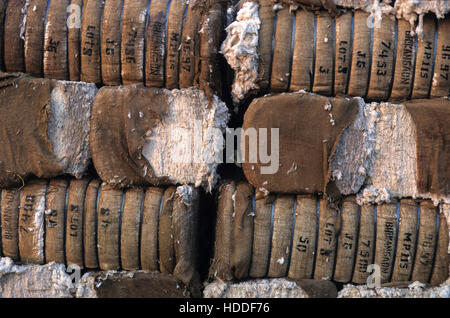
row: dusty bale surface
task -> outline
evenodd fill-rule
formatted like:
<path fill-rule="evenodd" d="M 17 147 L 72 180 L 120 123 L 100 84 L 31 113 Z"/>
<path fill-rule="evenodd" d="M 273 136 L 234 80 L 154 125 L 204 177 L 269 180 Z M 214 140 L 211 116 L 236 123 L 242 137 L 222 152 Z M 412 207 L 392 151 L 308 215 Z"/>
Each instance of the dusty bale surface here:
<path fill-rule="evenodd" d="M 0 73 L 0 135 L 2 142 L 0 146 L 0 187 L 22 186 L 23 180 L 32 175 L 42 178 L 50 178 L 68 173 L 80 178 L 86 171 L 90 162 L 89 139 L 89 122 L 94 97 L 97 90 L 93 84 L 35 79 L 19 74 L 8 74 Z"/>
<path fill-rule="evenodd" d="M 95 167 L 103 181 L 114 186 L 192 184 L 198 187 L 201 186 L 210 191 L 218 180 L 216 156 L 220 156 L 223 147 L 223 139 L 222 134 L 225 130 L 229 117 L 227 106 L 216 97 L 210 102 L 203 92 L 197 89 L 167 90 L 134 85 L 116 88 L 105 87 L 100 90 L 95 100 L 91 126 L 91 148 Z"/>
<path fill-rule="evenodd" d="M 330 98 L 304 92 L 298 92 L 265 97 L 254 100 L 245 115 L 243 127 L 245 131 L 252 129 L 268 129 L 268 148 L 277 141 L 270 134 L 272 128 L 279 129 L 279 167 L 275 167 L 276 174 L 268 174 L 262 169 L 269 167 L 258 159 L 258 162 L 249 162 L 248 149 L 244 157 L 248 161 L 242 166 L 248 181 L 258 189 L 262 188 L 274 193 L 301 193 L 308 194 L 323 193 L 332 181 L 329 168 L 329 164 L 335 153 L 336 145 L 345 129 L 352 124 L 358 113 L 360 99 Z M 259 139 L 264 138 L 259 132 Z"/>

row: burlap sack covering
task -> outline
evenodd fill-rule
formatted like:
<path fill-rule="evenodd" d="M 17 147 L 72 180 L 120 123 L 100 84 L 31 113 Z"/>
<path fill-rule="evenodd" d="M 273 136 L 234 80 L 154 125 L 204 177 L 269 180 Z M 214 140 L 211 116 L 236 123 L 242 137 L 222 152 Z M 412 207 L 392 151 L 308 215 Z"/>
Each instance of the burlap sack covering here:
<path fill-rule="evenodd" d="M 371 68 L 369 88 L 367 98 L 371 101 L 383 101 L 388 100 L 393 79 L 394 62 L 396 33 L 395 32 L 396 20 L 392 17 L 384 15 L 379 28 L 373 28 L 373 35 L 372 64 Z"/>
<path fill-rule="evenodd" d="M 104 1 L 100 0 L 85 0 L 84 7 L 81 31 L 81 81 L 88 82 L 97 84 L 101 84 L 101 71 L 100 48 L 100 35 L 101 21 Z"/>
<path fill-rule="evenodd" d="M 191 291 L 194 297 L 201 297 L 200 290 L 202 287 L 200 276 L 198 272 L 198 248 L 199 244 L 198 235 L 199 213 L 199 190 L 188 186 L 179 187 L 174 199 L 172 215 L 172 222 L 174 238 L 174 244 L 176 264 L 173 272 L 174 276 L 181 280 Z M 180 193 L 180 191 L 185 191 L 189 193 Z"/>
<path fill-rule="evenodd" d="M 4 56 L 5 70 L 8 72 L 22 72 L 25 70 L 24 53 L 24 41 L 21 37 L 21 27 L 23 23 L 24 15 L 22 11 L 26 4 L 26 0 L 17 0 L 13 1 L 9 1 L 8 3 L 4 29 L 4 37 L 3 42 L 8 45 L 4 45 Z"/>
<path fill-rule="evenodd" d="M 437 208 L 432 201 L 429 200 L 420 202 L 420 208 L 419 229 L 417 242 L 417 246 L 412 277 L 412 281 L 418 281 L 428 283 L 430 280 L 432 272 L 436 246 L 438 238 L 437 219 Z"/>
<path fill-rule="evenodd" d="M 1 204 L 0 208 L 1 214 L 1 229 L 2 227 L 1 239 L 3 256 L 8 257 L 15 261 L 19 261 L 20 259 L 18 241 L 19 243 L 18 230 L 19 215 L 20 197 L 20 191 L 16 189 L 7 190 L 6 189 L 2 191 L 1 198 Z"/>
<path fill-rule="evenodd" d="M 417 176 L 418 188 L 421 193 L 430 193 L 438 195 L 448 195 L 450 190 L 450 131 L 448 123 L 450 122 L 450 101 L 445 99 L 436 99 L 434 100 L 416 100 L 405 103 L 406 108 L 411 115 L 416 128 L 417 158 L 417 165 L 418 169 Z"/>
<path fill-rule="evenodd" d="M 84 208 L 85 212 L 84 223 L 84 259 L 85 267 L 91 269 L 97 268 L 99 267 L 97 251 L 97 201 L 100 184 L 100 180 L 92 180 L 88 186 L 86 193 L 85 204 Z"/>
<path fill-rule="evenodd" d="M 334 21 L 328 13 L 324 12 L 320 12 L 317 16 L 316 43 L 315 64 L 314 77 L 313 92 L 316 93 L 327 96 L 331 96 L 333 93 L 333 79 L 334 63 L 333 55 L 335 39 L 334 38 Z"/>
<path fill-rule="evenodd" d="M 295 39 L 293 51 L 293 57 L 292 64 L 290 90 L 293 91 L 304 90 L 311 91 L 314 77 L 314 59 L 315 49 L 314 32 L 305 32 L 305 30 L 314 30 L 315 26 L 315 16 L 313 12 L 302 10 L 298 10 L 296 14 Z"/>
<path fill-rule="evenodd" d="M 65 254 L 65 232 L 66 210 L 66 202 L 68 186 L 69 186 L 68 181 L 64 179 L 54 179 L 49 182 L 46 206 L 45 224 L 45 258 L 46 262 L 55 262 L 63 265 L 66 261 Z"/>
<path fill-rule="evenodd" d="M 251 262 L 253 238 L 253 218 L 254 220 L 252 202 L 254 191 L 253 187 L 246 183 L 242 183 L 237 185 L 233 200 L 234 202 L 234 214 L 232 236 L 230 265 L 234 277 L 239 280 L 243 279 L 248 277 Z"/>
<path fill-rule="evenodd" d="M 334 154 L 335 146 L 344 130 L 353 122 L 358 110 L 358 101 L 341 98 L 328 98 L 311 94 L 299 92 L 299 93 L 270 96 L 258 99 L 253 102 L 245 115 L 243 129 L 255 128 L 257 130 L 261 128 L 268 129 L 268 140 L 271 140 L 271 128 L 279 129 L 279 161 L 280 167 L 276 173 L 266 175 L 261 173 L 261 167 L 266 166 L 259 163 L 244 163 L 243 168 L 248 181 L 257 188 L 264 188 L 270 192 L 277 193 L 288 193 L 311 194 L 327 192 L 331 196 L 339 196 L 337 189 L 330 180 L 329 163 Z M 247 148 L 245 158 L 249 158 Z M 270 142 L 267 149 L 271 149 Z M 288 113 L 290 118 L 285 118 Z M 331 107 L 331 111 L 326 111 Z"/>
<path fill-rule="evenodd" d="M 314 279 L 319 280 L 332 280 L 337 244 L 337 240 L 341 227 L 341 223 L 340 216 L 336 210 L 331 208 L 327 200 L 322 198 L 320 201 L 320 208 L 319 223 L 317 247 L 315 268 L 314 273 Z"/>
<path fill-rule="evenodd" d="M 437 28 L 438 30 L 437 36 L 436 55 L 434 67 L 434 73 L 430 97 L 439 97 L 448 96 L 450 93 L 450 24 L 450 20 L 448 17 L 445 19 L 439 19 Z"/>
<path fill-rule="evenodd" d="M 184 18 L 187 5 L 186 0 L 173 0 L 170 5 L 167 26 L 167 54 L 165 70 L 166 69 L 165 78 L 166 88 L 171 89 L 178 88 L 179 62 L 180 60 L 180 53 L 179 49 L 181 44 L 181 40 Z"/>
<path fill-rule="evenodd" d="M 45 26 L 44 23 L 46 16 L 48 0 L 31 0 L 30 3 L 32 10 L 28 10 L 27 15 L 27 22 L 25 26 L 25 41 L 24 46 L 25 70 L 28 74 L 39 77 L 42 77 L 43 69 L 44 39 Z M 0 16 L 0 24 L 2 20 Z"/>
<path fill-rule="evenodd" d="M 398 20 L 397 42 L 397 46 L 395 68 L 393 84 L 391 95 L 391 100 L 405 100 L 411 97 L 414 72 L 414 66 L 416 58 L 417 35 L 413 35 L 410 23 L 405 20 L 401 19 Z"/>
<path fill-rule="evenodd" d="M 45 208 L 47 185 L 47 181 L 40 181 L 42 180 L 30 182 L 22 191 L 20 203 L 19 225 L 18 229 L 19 233 L 19 249 L 21 262 L 28 264 L 43 264 L 45 261 L 44 249 L 45 221 Z"/>
<path fill-rule="evenodd" d="M 417 42 L 417 52 L 415 72 L 412 95 L 412 99 L 419 99 L 428 98 L 430 92 L 433 75 L 434 51 L 436 43 L 435 44 L 436 21 L 434 15 L 426 15 L 423 20 L 423 31 Z"/>
<path fill-rule="evenodd" d="M 31 79 L 25 76 L 7 75 L 0 75 L 0 116 L 1 120 L 0 147 L 0 187 L 22 186 L 27 176 L 32 175 L 44 178 L 48 178 L 63 174 L 63 169 L 54 154 L 47 133 L 49 113 L 48 108 L 52 86 L 52 82 L 44 79 Z"/>
<path fill-rule="evenodd" d="M 164 65 L 166 53 L 166 26 L 167 12 L 170 0 L 152 0 L 150 5 L 146 35 L 145 78 L 145 82 L 146 86 L 155 87 L 164 87 Z"/>
<path fill-rule="evenodd" d="M 397 202 L 390 203 L 387 203 L 377 206 L 376 231 L 376 247 L 374 264 L 380 266 L 381 276 L 381 283 L 385 283 L 389 282 L 391 277 L 393 268 L 396 243 L 397 225 Z"/>
<path fill-rule="evenodd" d="M 84 269 L 83 240 L 83 229 L 85 210 L 85 204 L 86 192 L 89 182 L 86 178 L 82 180 L 73 180 L 70 182 L 67 201 L 66 235 L 65 245 L 66 255 L 66 262 L 70 265 L 76 265 Z"/>
<path fill-rule="evenodd" d="M 272 243 L 268 277 L 273 278 L 277 278 L 286 277 L 290 260 L 291 248 L 291 242 L 293 219 L 295 200 L 295 196 L 289 195 L 278 195 L 274 203 L 274 211 L 273 226 Z"/>
<path fill-rule="evenodd" d="M 142 216 L 140 249 L 141 269 L 147 271 L 159 271 L 158 245 L 158 236 L 159 216 L 162 200 L 164 190 L 160 188 L 149 188 L 146 190 Z"/>
<path fill-rule="evenodd" d="M 449 234 L 446 217 L 444 213 L 440 213 L 439 226 L 439 234 L 437 243 L 436 252 L 433 269 L 432 275 L 430 283 L 434 286 L 436 286 L 441 284 L 447 280 L 449 276 L 449 259 L 448 254 Z"/>
<path fill-rule="evenodd" d="M 126 138 L 126 131 L 119 127 L 123 127 L 124 113 L 122 110 L 124 103 L 124 95 L 117 89 L 109 87 L 104 87 L 98 93 L 95 99 L 91 122 L 91 127 L 90 142 L 94 164 L 101 179 L 110 183 L 114 182 L 119 184 L 123 181 L 133 185 L 142 185 L 145 181 L 143 177 L 139 176 L 136 172 L 135 164 L 129 160 L 129 155 L 126 147 L 122 143 Z M 119 180 L 115 179 L 115 175 L 127 179 Z M 114 131 L 109 127 L 115 127 Z M 116 154 L 113 156 L 109 155 L 112 153 Z"/>
<path fill-rule="evenodd" d="M 105 2 L 102 21 L 101 36 L 101 70 L 103 83 L 106 85 L 121 85 L 121 60 L 120 56 L 121 48 L 121 32 L 122 22 L 121 18 L 123 6 L 123 0 L 109 0 Z"/>
<path fill-rule="evenodd" d="M 142 189 L 136 188 L 127 190 L 125 193 L 124 205 L 123 210 L 121 228 L 121 240 L 120 249 L 122 269 L 132 271 L 140 269 L 140 253 L 139 249 L 141 217 L 142 209 L 145 196 L 145 193 Z"/>
<path fill-rule="evenodd" d="M 275 196 L 271 195 L 266 196 L 262 191 L 258 190 L 257 189 L 255 197 L 255 208 L 253 244 L 252 253 L 252 260 L 249 275 L 252 278 L 263 278 L 267 276 L 269 265 L 271 241 L 271 233 L 273 205 L 273 201 L 275 200 Z"/>
<path fill-rule="evenodd" d="M 418 210 L 418 203 L 414 200 L 406 199 L 401 200 L 399 225 L 397 247 L 392 279 L 395 282 L 410 281 L 414 262 L 414 254 L 416 250 L 416 245 Z"/>
<path fill-rule="evenodd" d="M 286 7 L 277 12 L 277 19 L 275 33 L 275 40 L 274 45 L 271 78 L 270 87 L 271 91 L 276 92 L 288 91 L 290 81 L 291 65 L 293 22 L 293 15 L 288 7 Z"/>
<path fill-rule="evenodd" d="M 125 85 L 136 83 L 143 83 L 144 77 L 144 55 L 145 39 L 144 39 L 147 10 L 149 0 L 124 0 L 124 4 L 122 22 L 121 61 L 122 73 L 122 83 Z"/>
<path fill-rule="evenodd" d="M 367 284 L 367 278 L 371 275 L 367 271 L 369 265 L 373 264 L 374 257 L 375 239 L 375 207 L 372 205 L 363 205 L 361 208 L 360 223 L 359 232 L 357 254 L 356 252 L 355 267 L 352 282 L 355 284 Z"/>
<path fill-rule="evenodd" d="M 259 16 L 261 23 L 259 33 L 259 75 L 260 79 L 258 83 L 262 92 L 268 91 L 271 74 L 272 62 L 272 49 L 274 33 L 274 21 L 273 2 L 270 0 L 260 0 L 259 3 L 260 6 L 259 11 Z"/>
<path fill-rule="evenodd" d="M 198 74 L 200 58 L 200 36 L 201 20 L 203 8 L 203 3 L 199 0 L 193 0 L 189 2 L 183 29 L 180 56 L 179 83 L 180 88 L 187 88 L 195 85 L 196 74 Z"/>
<path fill-rule="evenodd" d="M 233 274 L 231 270 L 232 233 L 233 233 L 234 206 L 233 199 L 236 189 L 236 185 L 234 181 L 230 181 L 221 185 L 218 191 L 217 219 L 215 233 L 215 239 L 214 258 L 211 265 L 209 276 L 213 278 L 216 277 L 224 281 L 229 281 L 233 279 Z"/>
<path fill-rule="evenodd" d="M 61 13 L 66 12 L 70 0 L 61 0 L 59 1 L 50 1 L 48 12 L 44 43 L 44 76 L 52 79 L 65 80 L 69 79 L 68 62 L 68 53 L 67 49 L 68 45 L 67 20 L 67 16 Z"/>
<path fill-rule="evenodd" d="M 0 0 L 0 70 L 3 71 L 5 70 L 4 61 L 4 26 L 5 16 L 7 4 L 7 0 Z"/>
<path fill-rule="evenodd" d="M 113 189 L 107 185 L 102 185 L 97 209 L 97 234 L 97 245 L 99 265 L 101 270 L 118 270 L 121 268 L 120 259 L 120 252 L 119 248 L 120 242 L 120 226 L 123 191 Z"/>
<path fill-rule="evenodd" d="M 176 191 L 176 187 L 169 187 L 164 193 L 163 201 L 160 213 L 158 235 L 159 249 L 160 271 L 165 274 L 173 274 L 176 262 L 175 257 L 174 234 L 174 230 L 172 220 L 172 214 Z"/>
<path fill-rule="evenodd" d="M 368 90 L 371 61 L 371 29 L 368 27 L 367 22 L 370 14 L 361 10 L 357 10 L 354 14 L 354 26 L 352 50 L 352 57 L 350 77 L 348 91 L 348 95 L 353 96 L 359 96 L 364 98 L 366 95 Z"/>
<path fill-rule="evenodd" d="M 226 1 L 222 0 L 210 0 L 208 1 L 205 14 L 203 14 L 202 19 L 200 38 L 200 64 L 199 85 L 200 89 L 204 90 L 207 96 L 211 96 L 215 94 L 221 97 L 224 83 L 224 76 L 221 75 L 223 71 L 221 66 L 222 58 L 219 49 L 225 37 L 225 31 Z"/>
<path fill-rule="evenodd" d="M 336 18 L 336 36 L 335 59 L 334 82 L 334 95 L 346 95 L 349 81 L 352 53 L 352 24 L 353 18 L 351 12 L 348 12 Z"/>
<path fill-rule="evenodd" d="M 68 61 L 69 77 L 71 81 L 80 81 L 81 65 L 81 28 L 80 30 L 83 5 L 83 0 L 71 0 L 71 5 L 72 5 L 68 20 L 70 22 L 68 28 Z M 80 23 L 79 25 L 76 24 Z"/>
<path fill-rule="evenodd" d="M 317 200 L 314 196 L 306 195 L 298 195 L 297 200 L 296 216 L 293 241 L 289 271 L 288 278 L 299 279 L 309 279 L 313 277 L 314 261 L 316 253 L 317 209 Z"/>
<path fill-rule="evenodd" d="M 351 282 L 354 267 L 354 263 L 357 246 L 357 241 L 359 226 L 359 207 L 356 203 L 354 197 L 350 197 L 345 199 L 342 205 L 341 212 L 340 214 L 342 223 L 340 232 L 338 238 L 338 242 L 335 267 L 333 280 L 337 282 L 346 283 Z"/>

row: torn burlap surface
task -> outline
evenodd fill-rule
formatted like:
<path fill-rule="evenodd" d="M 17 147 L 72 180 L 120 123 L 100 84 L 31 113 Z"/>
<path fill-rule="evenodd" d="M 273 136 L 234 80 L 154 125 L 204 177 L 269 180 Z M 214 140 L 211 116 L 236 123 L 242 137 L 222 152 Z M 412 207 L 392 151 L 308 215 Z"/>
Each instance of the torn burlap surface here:
<path fill-rule="evenodd" d="M 450 101 L 446 99 L 435 99 L 433 100 L 418 100 L 410 101 L 405 103 L 406 108 L 411 115 L 416 128 L 417 166 L 417 175 L 418 189 L 420 193 L 429 193 L 437 195 L 448 195 L 450 191 Z"/>
<path fill-rule="evenodd" d="M 47 135 L 49 116 L 50 95 L 53 85 L 51 81 L 43 79 L 32 79 L 25 76 L 0 74 L 0 137 L 1 141 L 0 146 L 0 187 L 22 186 L 22 180 L 32 175 L 42 178 L 52 178 L 65 172 L 53 153 L 51 144 Z"/>
<path fill-rule="evenodd" d="M 257 188 L 264 188 L 270 192 L 281 193 L 289 193 L 312 194 L 326 192 L 330 195 L 334 196 L 338 195 L 337 190 L 330 178 L 329 163 L 333 157 L 336 145 L 342 133 L 354 120 L 358 111 L 358 101 L 341 98 L 328 98 L 316 95 L 299 92 L 261 98 L 254 101 L 249 108 L 245 116 L 243 127 L 245 131 L 250 128 L 261 129 L 268 129 L 268 149 L 271 149 L 270 138 L 272 128 L 279 129 L 279 169 L 275 174 L 261 174 L 261 167 L 266 166 L 260 163 L 243 163 L 244 171 L 249 182 Z M 248 145 L 247 143 L 245 156 L 248 160 Z"/>
<path fill-rule="evenodd" d="M 137 86 L 130 86 L 121 89 L 105 87 L 100 90 L 95 100 L 91 124 L 91 136 L 90 143 L 93 155 L 94 164 L 99 175 L 103 181 L 116 185 L 145 185 L 147 181 L 154 185 L 172 184 L 167 178 L 155 178 L 152 168 L 144 169 L 148 163 L 142 155 L 142 150 L 146 141 L 145 137 L 165 116 L 168 110 L 169 91 Z"/>

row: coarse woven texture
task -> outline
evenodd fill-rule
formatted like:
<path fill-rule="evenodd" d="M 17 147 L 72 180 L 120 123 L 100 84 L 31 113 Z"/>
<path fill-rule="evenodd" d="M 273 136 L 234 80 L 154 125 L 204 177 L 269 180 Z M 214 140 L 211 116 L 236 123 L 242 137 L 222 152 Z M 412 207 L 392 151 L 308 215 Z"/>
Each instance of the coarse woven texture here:
<path fill-rule="evenodd" d="M 336 154 L 331 163 L 332 174 L 341 193 L 348 195 L 359 193 L 359 203 L 372 203 L 389 202 L 394 199 L 407 197 L 433 199 L 436 204 L 440 201 L 448 202 L 450 177 L 449 166 L 449 130 L 448 123 L 450 119 L 449 103 L 448 99 L 434 99 L 432 100 L 416 100 L 399 105 L 384 103 L 361 104 L 359 114 L 354 122 L 344 133 L 337 146 Z"/>
<path fill-rule="evenodd" d="M 115 186 L 146 185 L 164 185 L 191 184 L 211 190 L 219 179 L 216 171 L 223 146 L 223 136 L 229 117 L 227 106 L 216 97 L 210 102 L 202 91 L 195 89 L 171 90 L 148 88 L 132 85 L 113 88 L 103 87 L 96 96 L 91 124 L 91 138 L 90 143 L 95 167 L 103 181 Z"/>
<path fill-rule="evenodd" d="M 247 161 L 243 164 L 245 174 L 250 183 L 259 189 L 263 188 L 270 192 L 279 193 L 301 193 L 305 194 L 326 193 L 332 196 L 336 196 L 329 168 L 329 163 L 333 157 L 336 149 L 336 145 L 345 129 L 352 124 L 358 112 L 360 99 L 330 98 L 304 92 L 293 93 L 270 96 L 257 99 L 251 104 L 244 118 L 243 130 L 254 129 L 259 133 L 259 139 L 266 138 L 259 129 L 267 129 L 267 146 L 276 143 L 275 139 L 271 140 L 270 133 L 272 129 L 279 129 L 279 166 L 275 167 L 275 174 L 263 174 L 262 168 L 268 165 L 260 163 L 260 158 L 254 162 L 249 156 L 249 149 L 247 144 L 244 154 Z"/>
<path fill-rule="evenodd" d="M 124 190 L 117 190 L 106 184 L 99 185 L 99 181 L 86 179 L 76 180 L 53 179 L 49 181 L 45 180 L 31 180 L 20 192 L 20 199 L 17 190 L 4 190 L 0 192 L 2 228 L 1 249 L 15 261 L 27 264 L 44 264 L 55 261 L 78 269 L 99 269 L 104 271 L 135 270 L 155 271 L 173 275 L 186 286 L 195 298 L 200 296 L 201 284 L 199 272 L 199 244 L 200 190 L 191 186 L 170 187 L 166 189 L 160 188 L 132 188 Z"/>
<path fill-rule="evenodd" d="M 90 162 L 89 142 L 89 120 L 91 113 L 93 98 L 97 90 L 93 84 L 80 83 L 60 82 L 43 79 L 34 79 L 18 74 L 1 74 L 0 75 L 0 87 L 1 137 L 3 141 L 0 147 L 0 187 L 20 186 L 26 178 L 32 175 L 44 178 L 49 178 L 65 174 L 72 174 L 78 178 L 86 172 Z"/>

